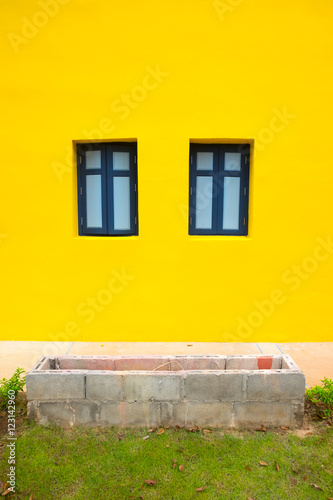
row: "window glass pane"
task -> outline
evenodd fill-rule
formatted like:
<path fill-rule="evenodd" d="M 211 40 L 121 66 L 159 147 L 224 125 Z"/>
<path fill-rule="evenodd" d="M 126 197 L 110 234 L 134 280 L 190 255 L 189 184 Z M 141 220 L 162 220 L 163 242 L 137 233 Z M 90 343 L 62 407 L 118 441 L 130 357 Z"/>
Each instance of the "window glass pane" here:
<path fill-rule="evenodd" d="M 240 177 L 225 177 L 224 182 L 224 188 L 223 211 L 223 230 L 239 230 L 239 216 L 240 194 Z"/>
<path fill-rule="evenodd" d="M 102 228 L 102 203 L 101 180 L 101 175 L 86 175 L 86 203 L 87 227 L 90 228 L 94 227 L 98 228 Z"/>
<path fill-rule="evenodd" d="M 196 166 L 197 170 L 213 170 L 213 152 L 198 152 L 197 155 L 197 164 Z"/>
<path fill-rule="evenodd" d="M 113 182 L 114 208 L 114 230 L 129 230 L 131 225 L 130 224 L 130 177 L 114 177 Z"/>
<path fill-rule="evenodd" d="M 196 210 L 195 225 L 196 229 L 212 229 L 212 217 L 213 195 L 213 176 L 196 176 Z"/>
<path fill-rule="evenodd" d="M 241 153 L 227 152 L 225 154 L 225 159 L 224 170 L 229 171 L 240 171 L 241 169 Z"/>
<path fill-rule="evenodd" d="M 127 152 L 114 152 L 113 155 L 113 170 L 122 171 L 128 171 L 130 166 L 129 159 L 129 153 Z"/>
<path fill-rule="evenodd" d="M 86 169 L 100 169 L 101 167 L 101 151 L 87 151 L 86 154 Z"/>

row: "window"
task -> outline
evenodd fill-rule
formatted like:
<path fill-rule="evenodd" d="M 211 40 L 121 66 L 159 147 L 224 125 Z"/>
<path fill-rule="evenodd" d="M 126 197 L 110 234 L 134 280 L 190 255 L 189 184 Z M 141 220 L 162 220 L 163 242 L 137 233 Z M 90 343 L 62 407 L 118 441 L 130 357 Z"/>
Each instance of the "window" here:
<path fill-rule="evenodd" d="M 189 234 L 208 235 L 248 235 L 248 200 L 250 144 L 190 144 L 190 197 L 189 220 Z"/>
<path fill-rule="evenodd" d="M 136 143 L 105 143 L 101 144 L 77 144 L 78 182 L 79 235 L 117 236 L 138 234 L 137 193 L 137 150 Z"/>

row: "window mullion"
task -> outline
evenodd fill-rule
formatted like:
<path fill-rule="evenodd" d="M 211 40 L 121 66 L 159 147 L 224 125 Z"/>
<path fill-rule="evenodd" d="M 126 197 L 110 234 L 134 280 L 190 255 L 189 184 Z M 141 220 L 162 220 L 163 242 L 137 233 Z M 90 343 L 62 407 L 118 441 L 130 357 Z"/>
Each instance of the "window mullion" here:
<path fill-rule="evenodd" d="M 213 201 L 212 208 L 213 213 L 212 230 L 212 234 L 217 234 L 219 225 L 219 214 L 220 210 L 219 203 L 220 194 L 219 179 L 219 153 L 218 148 L 214 147 L 213 166 L 213 198 L 212 203 Z"/>
<path fill-rule="evenodd" d="M 113 185 L 113 152 L 111 146 L 106 145 L 106 152 L 105 170 L 106 182 L 105 181 L 106 188 L 106 208 L 107 224 L 107 228 L 108 234 L 113 234 L 114 230 L 114 211 L 113 206 L 114 208 Z"/>
<path fill-rule="evenodd" d="M 221 235 L 222 231 L 223 211 L 224 184 L 224 149 L 221 145 L 218 148 L 218 190 L 217 199 L 218 211 L 217 224 L 216 233 Z"/>

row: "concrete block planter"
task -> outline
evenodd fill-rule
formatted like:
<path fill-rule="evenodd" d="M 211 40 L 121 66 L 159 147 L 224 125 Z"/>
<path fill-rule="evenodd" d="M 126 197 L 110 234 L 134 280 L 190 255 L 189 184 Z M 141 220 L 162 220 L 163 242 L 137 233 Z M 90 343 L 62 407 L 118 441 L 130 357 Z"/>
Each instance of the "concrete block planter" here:
<path fill-rule="evenodd" d="M 44 426 L 53 423 L 67 428 L 75 425 L 96 426 L 143 426 L 152 427 L 161 425 L 180 426 L 216 426 L 228 428 L 256 427 L 262 425 L 299 427 L 302 423 L 304 408 L 305 378 L 302 372 L 288 355 L 270 356 L 247 355 L 241 356 L 198 356 L 102 356 L 42 357 L 26 377 L 28 408 L 28 416 Z"/>

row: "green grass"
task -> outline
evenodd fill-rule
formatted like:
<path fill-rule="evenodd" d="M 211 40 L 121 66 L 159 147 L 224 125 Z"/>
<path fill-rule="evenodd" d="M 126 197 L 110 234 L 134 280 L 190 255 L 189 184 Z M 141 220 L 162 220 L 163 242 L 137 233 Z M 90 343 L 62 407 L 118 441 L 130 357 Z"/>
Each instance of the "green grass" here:
<path fill-rule="evenodd" d="M 30 488 L 30 494 L 20 498 L 28 498 L 33 492 L 33 500 L 76 499 L 142 499 L 188 500 L 200 498 L 211 499 L 246 500 L 250 498 L 258 500 L 326 499 L 333 496 L 333 428 L 327 428 L 318 435 L 312 435 L 301 438 L 289 433 L 262 432 L 226 433 L 216 429 L 206 436 L 203 432 L 190 432 L 183 429 L 166 429 L 163 434 L 151 433 L 149 439 L 143 440 L 147 433 L 145 429 L 130 430 L 114 429 L 86 429 L 78 428 L 68 431 L 58 428 L 44 428 L 30 424 L 22 427 L 17 443 L 17 491 L 22 492 Z M 6 450 L 0 461 L 0 479 L 4 480 L 8 471 Z M 155 485 L 146 485 L 147 478 L 156 481 Z M 203 492 L 195 492 L 201 486 L 207 486 Z M 258 465 L 260 461 L 267 462 L 267 466 Z M 177 467 L 184 463 L 183 472 Z M 314 488 L 313 484 L 318 485 L 323 491 Z M 174 458 L 177 466 L 173 468 Z M 6 436 L 2 440 L 5 445 Z"/>

